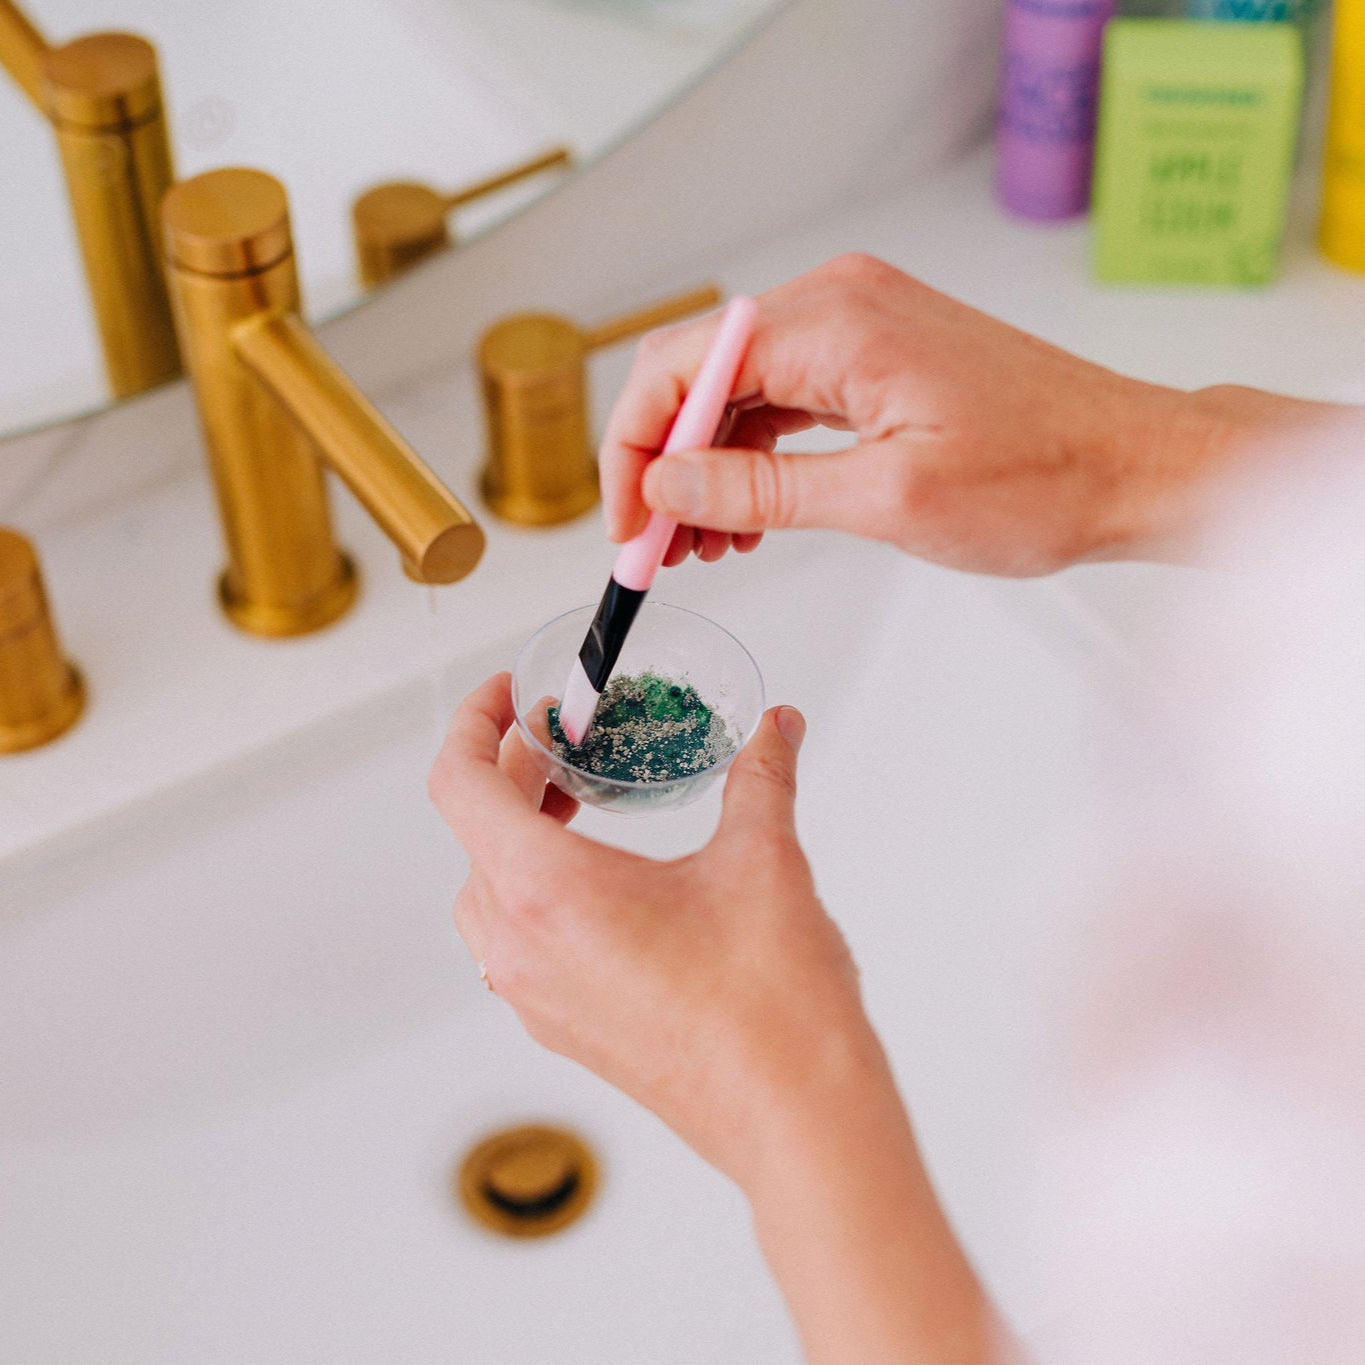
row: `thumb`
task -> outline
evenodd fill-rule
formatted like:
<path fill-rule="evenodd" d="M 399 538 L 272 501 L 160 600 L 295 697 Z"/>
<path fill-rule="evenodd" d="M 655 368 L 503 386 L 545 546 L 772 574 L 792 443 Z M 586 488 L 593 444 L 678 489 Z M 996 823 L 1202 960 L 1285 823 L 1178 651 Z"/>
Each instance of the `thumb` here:
<path fill-rule="evenodd" d="M 721 828 L 725 830 L 760 825 L 794 833 L 794 807 L 797 789 L 797 754 L 806 730 L 804 716 L 792 706 L 780 706 L 765 713 L 757 732 L 733 761 L 724 790 Z"/>
<path fill-rule="evenodd" d="M 794 527 L 822 527 L 875 536 L 878 516 L 886 507 L 887 485 L 896 468 L 891 454 L 874 443 L 831 454 L 800 454 L 735 448 L 698 450 L 656 457 L 646 468 L 641 492 L 648 507 L 689 526 L 735 533 Z"/>

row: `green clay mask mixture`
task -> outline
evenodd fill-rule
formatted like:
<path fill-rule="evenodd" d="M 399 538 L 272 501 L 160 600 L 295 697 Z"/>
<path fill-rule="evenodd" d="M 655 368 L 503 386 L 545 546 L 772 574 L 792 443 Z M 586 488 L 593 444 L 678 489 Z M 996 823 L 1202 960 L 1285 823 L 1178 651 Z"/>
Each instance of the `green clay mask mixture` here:
<path fill-rule="evenodd" d="M 725 721 L 710 708 L 690 684 L 645 672 L 635 675 L 613 677 L 604 690 L 592 724 L 581 745 L 572 745 L 559 724 L 559 707 L 549 706 L 548 717 L 554 752 L 561 761 L 602 778 L 620 781 L 659 783 L 690 776 L 725 760 L 738 746 Z"/>

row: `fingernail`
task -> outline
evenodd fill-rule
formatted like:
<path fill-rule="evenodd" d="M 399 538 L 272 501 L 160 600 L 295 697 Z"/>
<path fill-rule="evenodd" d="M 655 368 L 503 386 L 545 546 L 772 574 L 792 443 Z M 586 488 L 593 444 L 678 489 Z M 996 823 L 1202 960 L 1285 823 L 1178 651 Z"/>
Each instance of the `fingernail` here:
<path fill-rule="evenodd" d="M 807 729 L 806 722 L 802 714 L 791 706 L 783 706 L 778 709 L 776 717 L 776 725 L 783 738 L 791 745 L 793 749 L 799 751 Z"/>
<path fill-rule="evenodd" d="M 701 482 L 699 472 L 689 460 L 671 458 L 659 462 L 653 478 L 655 499 L 675 520 L 684 521 L 698 513 L 701 496 Z"/>

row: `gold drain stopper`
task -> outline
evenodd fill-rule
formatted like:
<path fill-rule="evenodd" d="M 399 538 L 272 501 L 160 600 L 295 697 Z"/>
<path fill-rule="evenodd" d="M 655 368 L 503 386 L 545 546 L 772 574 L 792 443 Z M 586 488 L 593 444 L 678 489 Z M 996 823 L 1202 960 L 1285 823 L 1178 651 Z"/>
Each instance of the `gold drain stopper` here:
<path fill-rule="evenodd" d="M 587 1144 L 570 1132 L 548 1126 L 528 1125 L 500 1131 L 479 1143 L 462 1161 L 456 1183 L 461 1200 L 472 1217 L 483 1226 L 509 1237 L 533 1237 L 551 1234 L 573 1223 L 591 1203 L 598 1180 L 597 1164 Z"/>

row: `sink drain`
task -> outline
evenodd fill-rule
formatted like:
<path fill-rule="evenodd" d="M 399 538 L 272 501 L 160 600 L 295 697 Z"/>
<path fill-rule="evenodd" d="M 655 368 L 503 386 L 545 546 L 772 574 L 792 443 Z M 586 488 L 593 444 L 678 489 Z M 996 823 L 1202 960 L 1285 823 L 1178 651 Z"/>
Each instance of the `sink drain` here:
<path fill-rule="evenodd" d="M 530 1125 L 504 1130 L 484 1139 L 461 1162 L 456 1183 L 463 1206 L 478 1223 L 503 1235 L 518 1237 L 544 1236 L 559 1231 L 580 1217 L 592 1200 L 597 1184 L 597 1164 L 589 1148 L 574 1134 L 550 1126 Z"/>

